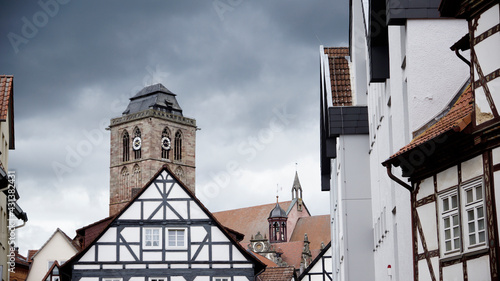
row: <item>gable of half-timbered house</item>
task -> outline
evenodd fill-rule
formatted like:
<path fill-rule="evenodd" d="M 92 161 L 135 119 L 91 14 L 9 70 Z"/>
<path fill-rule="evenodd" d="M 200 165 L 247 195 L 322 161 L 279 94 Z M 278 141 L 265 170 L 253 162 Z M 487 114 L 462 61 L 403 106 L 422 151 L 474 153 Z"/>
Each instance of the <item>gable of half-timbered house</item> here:
<path fill-rule="evenodd" d="M 306 270 L 299 276 L 299 280 L 308 281 L 328 281 L 332 280 L 332 254 L 331 243 L 330 241 L 312 262 Z"/>
<path fill-rule="evenodd" d="M 166 166 L 156 175 L 116 217 L 88 247 L 69 261 L 63 270 L 66 274 L 65 279 L 70 277 L 72 281 L 199 281 L 242 281 L 253 280 L 255 275 L 263 269 L 263 265 L 247 252 L 235 241 L 198 200 L 170 171 Z"/>

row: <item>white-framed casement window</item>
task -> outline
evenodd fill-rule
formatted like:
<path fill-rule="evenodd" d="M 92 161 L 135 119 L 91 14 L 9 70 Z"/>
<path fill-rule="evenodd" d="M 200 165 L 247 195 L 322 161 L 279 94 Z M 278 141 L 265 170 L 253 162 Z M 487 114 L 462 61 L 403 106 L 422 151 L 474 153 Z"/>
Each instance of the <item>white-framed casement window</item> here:
<path fill-rule="evenodd" d="M 213 281 L 229 281 L 231 280 L 230 277 L 215 277 L 214 276 Z"/>
<path fill-rule="evenodd" d="M 150 276 L 149 281 L 166 281 L 167 279 L 165 278 L 151 277 Z"/>
<path fill-rule="evenodd" d="M 465 183 L 462 189 L 463 195 L 463 206 L 464 212 L 463 216 L 464 230 L 464 245 L 467 249 L 474 249 L 486 245 L 486 230 L 485 219 L 484 196 L 484 189 L 482 180 L 480 181 L 473 181 L 466 184 Z"/>
<path fill-rule="evenodd" d="M 161 240 L 162 242 L 161 236 L 162 232 L 162 228 L 144 228 L 143 231 L 143 248 L 148 249 L 158 249 L 162 247 Z"/>
<path fill-rule="evenodd" d="M 439 196 L 440 200 L 439 199 L 441 214 L 441 234 L 442 252 L 446 255 L 452 254 L 461 251 L 460 230 L 459 205 L 458 189 L 456 189 Z"/>
<path fill-rule="evenodd" d="M 187 244 L 186 229 L 182 228 L 170 228 L 172 229 L 167 229 L 167 248 L 169 248 L 182 249 L 187 248 Z"/>
<path fill-rule="evenodd" d="M 466 182 L 455 188 L 439 195 L 438 204 L 440 219 L 440 239 L 441 257 L 447 257 L 457 255 L 466 252 L 470 252 L 486 246 L 486 234 L 483 178 L 477 178 Z"/>

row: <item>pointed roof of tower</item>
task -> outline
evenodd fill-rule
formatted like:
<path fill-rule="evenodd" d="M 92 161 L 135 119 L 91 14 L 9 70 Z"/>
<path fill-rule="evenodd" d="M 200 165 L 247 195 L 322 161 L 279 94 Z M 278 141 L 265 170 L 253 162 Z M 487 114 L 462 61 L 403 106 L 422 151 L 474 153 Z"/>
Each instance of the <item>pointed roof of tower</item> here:
<path fill-rule="evenodd" d="M 278 202 L 278 195 L 277 197 L 277 201 L 275 207 L 270 213 L 268 218 L 286 218 L 287 216 L 287 215 L 286 211 L 282 209 Z"/>
<path fill-rule="evenodd" d="M 301 186 L 298 176 L 298 172 L 296 171 L 294 180 L 293 184 L 292 189 L 302 189 Z"/>
<path fill-rule="evenodd" d="M 134 96 L 130 98 L 130 102 L 127 108 L 123 113 L 125 115 L 134 113 L 146 110 L 151 108 L 157 110 L 166 112 L 171 113 L 182 116 L 182 109 L 179 105 L 176 99 L 176 95 L 160 83 L 156 84 L 145 87 Z"/>

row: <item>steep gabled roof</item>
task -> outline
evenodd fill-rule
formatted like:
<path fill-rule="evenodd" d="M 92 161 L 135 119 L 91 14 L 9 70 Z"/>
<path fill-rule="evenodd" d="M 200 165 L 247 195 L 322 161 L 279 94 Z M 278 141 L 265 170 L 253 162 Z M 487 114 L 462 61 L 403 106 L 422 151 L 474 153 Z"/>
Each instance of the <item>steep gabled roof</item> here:
<path fill-rule="evenodd" d="M 307 233 L 310 243 L 310 249 L 321 249 L 321 243 L 327 243 L 331 240 L 330 231 L 330 215 L 319 215 L 317 216 L 305 217 L 299 218 L 291 236 L 290 242 L 297 241 L 304 241 L 304 234 Z"/>
<path fill-rule="evenodd" d="M 57 228 L 56 230 L 42 246 L 38 251 L 31 256 L 29 257 L 32 261 L 40 252 L 42 252 L 45 247 L 53 238 L 57 233 L 60 233 L 63 237 L 66 242 L 77 252 L 79 251 L 78 247 L 74 244 L 72 239 L 67 236 L 60 228 Z"/>
<path fill-rule="evenodd" d="M 252 235 L 254 235 L 259 231 L 263 234 L 267 234 L 269 228 L 267 219 L 271 210 L 275 207 L 276 203 L 262 205 L 249 207 L 224 211 L 214 213 L 213 215 L 225 226 L 243 233 L 245 236 L 241 243 L 245 245 L 249 243 Z M 288 210 L 293 201 L 279 202 L 280 207 L 285 210 Z"/>
<path fill-rule="evenodd" d="M 74 256 L 62 266 L 61 270 L 68 273 L 70 272 L 73 263 L 79 259 L 88 252 L 91 247 L 102 237 L 115 221 L 119 219 L 134 203 L 154 182 L 163 172 L 165 172 L 174 179 L 181 189 L 199 206 L 201 210 L 207 217 L 213 221 L 214 225 L 218 227 L 228 240 L 232 242 L 235 247 L 240 250 L 241 254 L 255 263 L 255 274 L 263 270 L 267 266 L 254 256 L 246 251 L 235 239 L 233 235 L 228 232 L 228 231 L 204 205 L 199 200 L 189 188 L 185 186 L 183 182 L 169 169 L 168 165 L 163 165 L 163 166 L 125 206 L 115 215 L 111 221 L 94 240 L 93 242 L 88 245 L 81 251 Z"/>
<path fill-rule="evenodd" d="M 105 218 L 88 225 L 76 230 L 77 236 L 72 240 L 78 244 L 81 249 L 86 248 L 86 246 L 92 243 L 95 239 L 102 231 L 105 228 L 114 220 L 114 216 L 110 216 Z"/>
<path fill-rule="evenodd" d="M 349 63 L 346 57 L 349 56 L 349 49 L 346 47 L 332 47 L 328 48 L 324 47 L 324 53 L 328 56 L 331 87 L 333 106 L 347 106 L 352 105 L 352 96 L 350 76 L 350 72 Z"/>

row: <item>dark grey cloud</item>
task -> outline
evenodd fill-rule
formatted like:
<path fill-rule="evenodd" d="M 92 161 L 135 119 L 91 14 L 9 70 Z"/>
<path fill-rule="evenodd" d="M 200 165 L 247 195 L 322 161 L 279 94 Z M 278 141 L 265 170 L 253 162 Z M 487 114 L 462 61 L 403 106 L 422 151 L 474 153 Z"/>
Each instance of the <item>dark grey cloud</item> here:
<path fill-rule="evenodd" d="M 328 213 L 327 195 L 320 193 L 319 182 L 318 145 L 319 45 L 335 46 L 347 44 L 348 3 L 344 1 L 251 1 L 247 0 L 181 1 L 110 1 L 42 0 L 38 2 L 3 1 L 0 13 L 0 73 L 15 75 L 15 104 L 16 150 L 12 151 L 9 168 L 18 170 L 20 203 L 31 219 L 19 234 L 21 250 L 39 247 L 58 226 L 72 236 L 75 229 L 107 215 L 109 179 L 109 131 L 104 130 L 111 117 L 119 117 L 128 104 L 128 99 L 146 85 L 159 82 L 175 93 L 185 115 L 196 119 L 201 130 L 197 132 L 197 190 L 202 197 L 205 187 L 217 184 L 220 191 L 212 197 L 204 196 L 204 203 L 213 211 L 271 202 L 276 194 L 276 186 L 283 186 L 282 198 L 287 201 L 295 170 L 295 161 L 303 185 L 306 204 L 315 213 Z M 49 206 L 63 201 L 64 214 Z M 238 173 L 228 173 L 227 165 L 237 163 Z M 45 10 L 40 3 L 58 3 L 57 10 L 54 5 Z M 13 46 L 12 33 L 24 39 Z M 35 25 L 36 30 L 29 34 L 29 24 Z M 31 237 L 36 231 L 38 239 Z M 48 16 L 44 23 L 43 12 Z"/>

